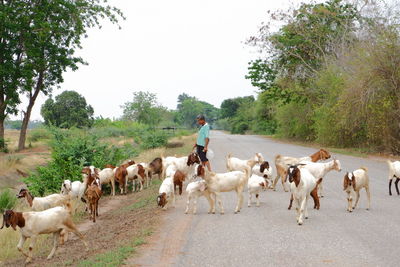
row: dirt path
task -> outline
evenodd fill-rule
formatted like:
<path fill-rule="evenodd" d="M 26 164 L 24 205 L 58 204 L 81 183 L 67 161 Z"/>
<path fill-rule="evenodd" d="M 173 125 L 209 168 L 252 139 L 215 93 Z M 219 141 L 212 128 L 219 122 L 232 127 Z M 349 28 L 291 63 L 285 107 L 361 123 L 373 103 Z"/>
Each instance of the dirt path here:
<path fill-rule="evenodd" d="M 37 248 L 34 251 L 34 262 L 28 266 L 55 266 L 70 265 L 74 266 L 83 260 L 92 258 L 94 256 L 109 252 L 122 246 L 140 236 L 143 231 L 155 229 L 160 221 L 159 211 L 156 206 L 156 202 L 152 201 L 152 205 L 134 206 L 144 199 L 153 198 L 154 193 L 158 186 L 141 192 L 122 196 L 109 197 L 101 199 L 99 207 L 99 216 L 95 224 L 90 220 L 88 215 L 84 222 L 78 225 L 79 229 L 85 236 L 90 248 L 89 252 L 86 252 L 82 242 L 72 234 L 70 234 L 70 239 L 66 242 L 64 246 L 60 246 L 53 259 L 49 261 L 45 259 L 50 250 L 51 239 L 48 240 L 49 248 L 40 253 Z M 6 266 L 22 266 L 24 262 L 23 258 L 3 263 Z"/>
<path fill-rule="evenodd" d="M 176 256 L 180 254 L 182 246 L 186 240 L 188 230 L 192 222 L 193 215 L 181 216 L 185 207 L 185 202 L 186 196 L 182 195 L 183 196 L 177 196 L 176 207 L 174 208 L 170 208 L 166 211 L 162 211 L 162 219 L 159 230 L 154 234 L 152 236 L 146 245 L 142 246 L 139 251 L 140 257 L 133 257 L 126 260 L 125 264 L 129 266 L 169 266 L 173 264 L 176 258 Z"/>

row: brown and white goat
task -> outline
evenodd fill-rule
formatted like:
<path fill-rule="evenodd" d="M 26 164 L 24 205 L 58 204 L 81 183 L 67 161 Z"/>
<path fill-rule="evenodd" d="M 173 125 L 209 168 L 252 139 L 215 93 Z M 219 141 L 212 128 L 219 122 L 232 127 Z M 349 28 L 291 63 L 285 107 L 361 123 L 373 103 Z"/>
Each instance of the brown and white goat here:
<path fill-rule="evenodd" d="M 369 178 L 367 172 L 367 168 L 363 167 L 361 167 L 361 168 L 349 173 L 348 171 L 344 177 L 343 186 L 343 190 L 347 192 L 348 198 L 347 196 L 348 204 L 347 211 L 352 212 L 356 207 L 358 203 L 360 196 L 360 189 L 365 188 L 367 196 L 368 202 L 367 210 L 371 209 L 370 208 L 370 197 L 369 182 Z M 356 200 L 354 206 L 352 205 L 353 197 L 354 194 L 356 194 Z"/>
<path fill-rule="evenodd" d="M 330 158 L 331 157 L 330 153 L 327 150 L 321 149 L 320 150 L 310 156 L 307 157 L 297 158 L 278 155 L 275 158 L 275 163 L 277 174 L 274 181 L 273 186 L 274 192 L 276 189 L 276 185 L 278 181 L 279 178 L 281 178 L 282 185 L 284 189 L 285 192 L 288 192 L 288 190 L 285 183 L 287 174 L 288 166 L 298 164 L 303 161 L 307 161 L 316 162 L 320 160 L 325 160 Z"/>
<path fill-rule="evenodd" d="M 174 191 L 176 194 L 176 189 L 177 185 L 179 189 L 179 195 L 182 195 L 183 185 L 184 180 L 185 182 L 186 175 L 181 171 L 177 170 L 174 175 L 173 177 L 174 187 Z"/>
<path fill-rule="evenodd" d="M 157 174 L 159 179 L 162 180 L 163 170 L 163 163 L 162 158 L 158 157 L 157 157 L 149 163 L 150 175 L 148 176 L 151 176 L 155 174 Z"/>
<path fill-rule="evenodd" d="M 82 234 L 78 230 L 72 220 L 71 213 L 71 206 L 68 202 L 65 207 L 57 207 L 37 212 L 15 212 L 12 210 L 6 210 L 3 214 L 3 224 L 1 230 L 5 225 L 7 229 L 10 225 L 15 231 L 18 225 L 20 229 L 20 239 L 17 247 L 20 252 L 27 257 L 26 262 L 27 263 L 31 262 L 33 247 L 39 235 L 44 234 L 53 234 L 53 247 L 47 259 L 51 259 L 56 252 L 61 231 L 66 230 L 72 232 L 82 240 L 82 241 L 88 251 L 88 246 Z M 29 246 L 29 252 L 27 253 L 23 251 L 23 246 L 27 238 L 31 238 L 31 242 Z"/>
<path fill-rule="evenodd" d="M 121 165 L 113 170 L 114 172 L 115 181 L 117 181 L 119 185 L 121 195 L 122 194 L 126 194 L 127 192 L 127 174 L 128 176 L 127 168 L 136 163 L 132 160 L 129 160 L 128 162 Z"/>

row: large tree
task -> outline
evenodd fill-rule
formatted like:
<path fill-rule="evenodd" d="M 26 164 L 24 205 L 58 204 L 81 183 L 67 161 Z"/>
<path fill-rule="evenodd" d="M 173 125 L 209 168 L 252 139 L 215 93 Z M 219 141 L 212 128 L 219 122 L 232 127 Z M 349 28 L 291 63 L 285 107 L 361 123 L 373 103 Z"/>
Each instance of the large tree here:
<path fill-rule="evenodd" d="M 156 95 L 149 92 L 139 91 L 133 93 L 133 100 L 127 102 L 122 106 L 123 110 L 123 118 L 126 120 L 132 120 L 137 122 L 154 126 L 158 125 L 162 119 L 162 115 L 166 110 L 166 108 L 162 106 L 158 103 Z"/>
<path fill-rule="evenodd" d="M 83 96 L 78 93 L 74 91 L 65 91 L 59 95 L 55 97 L 55 102 L 51 97 L 42 105 L 41 110 L 41 114 L 44 120 L 46 125 L 53 125 L 62 128 L 79 127 L 77 128 L 86 127 L 90 127 L 93 123 L 93 108 L 87 104 L 86 100 Z"/>
<path fill-rule="evenodd" d="M 0 124 L 4 118 L 4 112 L 14 112 L 16 103 L 20 101 L 19 95 L 26 95 L 28 104 L 23 112 L 23 120 L 18 147 L 19 151 L 25 147 L 26 133 L 32 109 L 39 94 L 49 94 L 51 90 L 63 81 L 63 73 L 68 69 L 77 70 L 79 65 L 85 63 L 83 59 L 75 55 L 76 50 L 80 48 L 82 38 L 86 36 L 88 28 L 100 26 L 101 19 L 106 18 L 113 23 L 118 23 L 118 17 L 123 16 L 119 10 L 106 4 L 107 0 L 94 0 L 90 1 L 84 0 L 54 0 L 50 1 L 34 0 L 2 0 L 0 4 L 1 20 L 0 63 L 3 67 L 0 78 Z"/>

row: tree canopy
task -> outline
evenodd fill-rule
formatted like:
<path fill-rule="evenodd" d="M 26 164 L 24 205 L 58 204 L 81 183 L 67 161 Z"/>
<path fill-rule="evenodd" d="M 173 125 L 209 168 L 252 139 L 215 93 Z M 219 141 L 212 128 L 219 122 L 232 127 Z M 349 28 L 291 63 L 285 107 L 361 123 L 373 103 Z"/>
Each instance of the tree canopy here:
<path fill-rule="evenodd" d="M 43 117 L 46 125 L 53 125 L 57 127 L 64 128 L 78 127 L 79 128 L 86 127 L 90 127 L 93 123 L 93 117 L 94 111 L 92 107 L 87 104 L 86 100 L 83 96 L 78 93 L 74 91 L 65 91 L 59 95 L 55 97 L 55 101 L 51 98 L 47 99 L 45 103 L 41 106 L 41 114 Z"/>

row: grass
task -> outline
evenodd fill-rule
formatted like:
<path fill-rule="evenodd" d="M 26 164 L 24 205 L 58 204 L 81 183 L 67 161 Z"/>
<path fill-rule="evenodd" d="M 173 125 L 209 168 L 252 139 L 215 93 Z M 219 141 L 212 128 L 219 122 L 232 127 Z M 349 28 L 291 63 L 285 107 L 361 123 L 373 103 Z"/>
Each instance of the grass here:
<path fill-rule="evenodd" d="M 137 255 L 136 248 L 146 243 L 146 238 L 153 233 L 152 225 L 155 223 L 154 213 L 157 209 L 156 200 L 158 193 L 158 188 L 161 182 L 155 176 L 151 188 L 138 193 L 131 194 L 135 202 L 113 212 L 117 214 L 137 212 L 140 214 L 147 210 L 150 214 L 147 223 L 141 223 L 138 229 L 134 229 L 139 233 L 129 240 L 123 240 L 120 242 L 116 242 L 115 247 L 104 253 L 94 255 L 83 261 L 79 262 L 69 259 L 62 262 L 63 265 L 68 266 L 74 265 L 83 266 L 113 266 L 122 265 L 125 259 Z M 174 146 L 170 148 L 159 148 L 143 151 L 135 160 L 142 162 L 149 162 L 159 156 L 182 155 L 186 155 L 190 152 L 195 141 L 195 135 L 187 136 L 173 138 L 170 142 L 179 142 L 183 144 L 182 146 Z M 5 228 L 0 231 L 0 264 L 6 260 L 24 258 L 16 248 L 19 238 L 19 231 L 15 231 L 11 228 Z M 33 252 L 35 258 L 39 256 L 47 256 L 52 246 L 52 239 L 50 235 L 41 235 L 38 239 Z M 74 222 L 77 223 L 87 219 L 83 203 L 78 201 L 73 203 L 77 211 L 73 216 Z M 24 164 L 25 160 L 31 158 L 25 155 L 18 159 L 9 160 L 15 169 L 20 164 Z M 25 211 L 29 210 L 24 199 L 17 202 L 15 210 L 21 211 Z M 29 238 L 24 247 L 25 251 L 28 248 L 30 241 Z M 123 142 L 123 139 L 118 140 Z"/>
<path fill-rule="evenodd" d="M 16 247 L 20 237 L 19 230 L 15 231 L 11 228 L 3 228 L 0 232 L 0 263 L 4 261 L 9 259 L 22 257 L 20 252 L 18 251 Z M 52 247 L 52 239 L 51 235 L 40 235 L 34 247 L 34 255 L 47 255 Z M 81 201 L 75 200 L 72 203 L 73 207 L 78 211 L 74 213 L 73 218 L 74 222 L 78 223 L 87 217 L 84 212 L 84 205 Z M 16 205 L 15 210 L 22 211 L 30 211 L 26 204 L 24 199 L 19 201 Z M 30 243 L 30 238 L 25 243 L 24 248 L 26 252 Z"/>
<path fill-rule="evenodd" d="M 322 148 L 326 149 L 331 152 L 346 155 L 365 158 L 369 156 L 375 154 L 373 153 L 367 149 L 359 148 L 340 148 L 325 146 L 317 143 L 295 140 L 284 138 L 274 135 L 262 135 L 262 136 L 267 138 L 271 138 L 275 140 L 287 143 L 292 144 L 310 147 L 313 147 L 317 149 Z"/>

